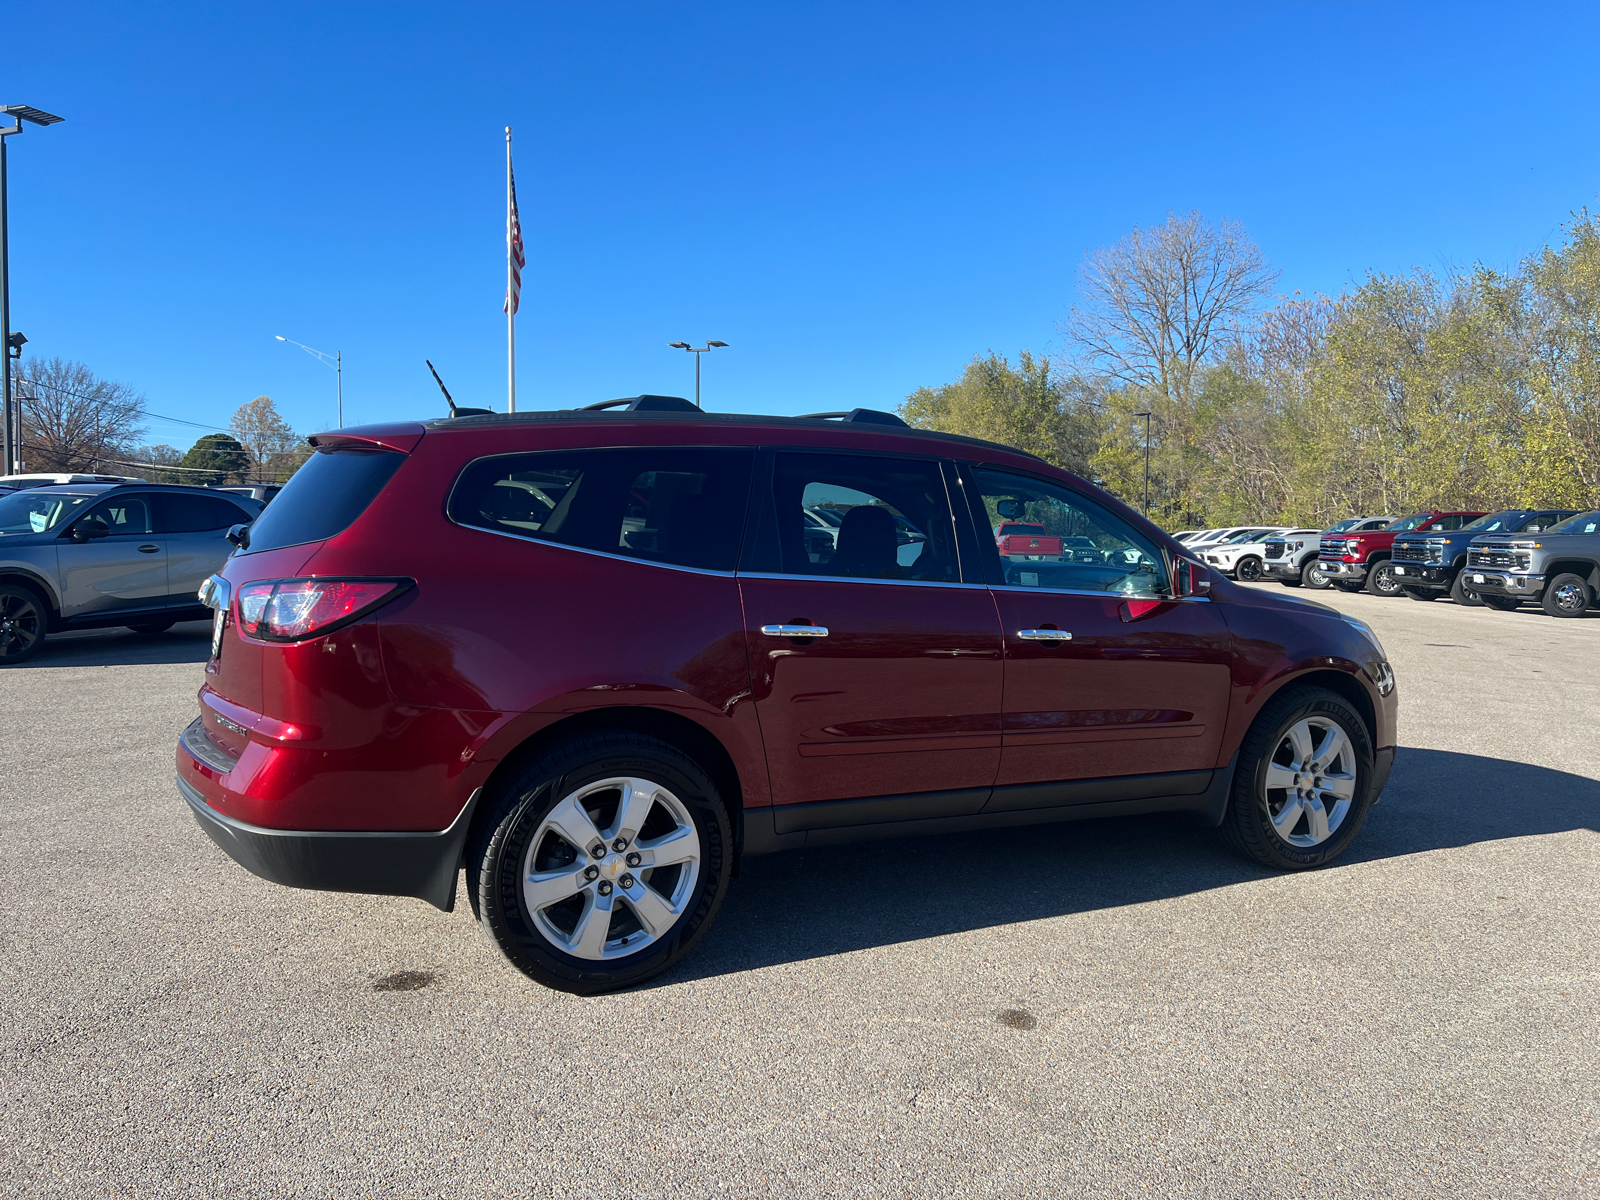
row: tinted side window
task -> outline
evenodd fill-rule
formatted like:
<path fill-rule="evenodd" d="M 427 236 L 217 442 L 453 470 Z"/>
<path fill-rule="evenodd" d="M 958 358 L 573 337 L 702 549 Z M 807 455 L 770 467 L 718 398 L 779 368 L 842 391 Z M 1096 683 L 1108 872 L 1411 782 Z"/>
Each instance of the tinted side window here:
<path fill-rule="evenodd" d="M 153 527 L 149 503 L 146 498 L 134 496 L 118 496 L 101 503 L 94 508 L 90 516 L 104 521 L 109 525 L 111 536 L 153 533 Z"/>
<path fill-rule="evenodd" d="M 1464 518 L 1460 516 L 1446 516 L 1441 518 L 1429 528 L 1433 530 L 1446 531 L 1458 530 L 1464 522 L 1475 518 Z"/>
<path fill-rule="evenodd" d="M 228 528 L 232 525 L 253 520 L 243 510 L 227 501 L 218 498 L 167 492 L 158 498 L 159 521 L 162 532 L 175 533 L 209 531 Z"/>
<path fill-rule="evenodd" d="M 469 464 L 453 488 L 448 505 L 449 517 L 460 524 L 612 554 L 708 570 L 732 571 L 737 563 L 744 524 L 753 451 L 745 448 L 642 447 L 622 449 L 542 452 L 491 457 Z"/>
<path fill-rule="evenodd" d="M 389 481 L 406 456 L 392 451 L 319 450 L 293 475 L 280 494 L 252 525 L 249 552 L 255 552 L 326 539 L 346 529 L 367 507 Z"/>
<path fill-rule="evenodd" d="M 1062 485 L 1031 476 L 978 468 L 970 471 L 992 527 L 1002 520 L 1025 520 L 1043 525 L 1052 539 L 1059 540 L 1059 546 L 1046 545 L 1044 555 L 1002 558 L 998 569 L 1006 585 L 1088 592 L 1164 595 L 1170 592 L 1165 556 L 1141 534 L 1095 502 Z M 987 551 L 998 556 L 997 547 Z"/>
<path fill-rule="evenodd" d="M 932 461 L 863 455 L 779 452 L 775 456 L 771 518 L 763 522 L 762 539 L 752 559 L 755 570 L 794 575 L 943 582 L 958 582 L 960 577 L 949 502 L 940 466 Z"/>

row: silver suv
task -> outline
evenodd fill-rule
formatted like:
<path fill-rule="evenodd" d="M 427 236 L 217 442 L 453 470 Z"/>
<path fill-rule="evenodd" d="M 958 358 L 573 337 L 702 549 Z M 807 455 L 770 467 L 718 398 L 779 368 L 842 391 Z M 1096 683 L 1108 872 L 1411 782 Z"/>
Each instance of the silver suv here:
<path fill-rule="evenodd" d="M 1323 535 L 1350 532 L 1365 532 L 1383 529 L 1395 519 L 1389 516 L 1359 516 L 1344 519 L 1323 530 L 1297 530 L 1265 540 L 1263 559 L 1263 575 L 1290 588 L 1303 585 L 1315 589 L 1327 589 L 1332 583 L 1317 565 Z"/>
<path fill-rule="evenodd" d="M 1578 617 L 1596 607 L 1596 598 L 1600 591 L 1600 510 L 1578 515 L 1537 534 L 1485 535 L 1472 539 L 1462 576 L 1489 607 L 1509 612 L 1525 601 L 1538 601 L 1549 616 Z"/>
<path fill-rule="evenodd" d="M 253 499 L 200 488 L 143 484 L 81 483 L 31 488 L 0 497 L 0 667 L 18 664 L 34 654 L 47 632 L 122 625 L 141 633 L 159 633 L 178 621 L 210 617 L 196 596 L 201 583 L 222 566 L 232 549 L 226 537 L 231 526 L 252 522 L 263 506 Z"/>

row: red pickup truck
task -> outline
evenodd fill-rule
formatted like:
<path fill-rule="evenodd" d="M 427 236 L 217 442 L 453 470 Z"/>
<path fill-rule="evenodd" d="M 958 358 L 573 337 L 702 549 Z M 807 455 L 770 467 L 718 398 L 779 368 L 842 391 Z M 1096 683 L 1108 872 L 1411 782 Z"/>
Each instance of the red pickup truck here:
<path fill-rule="evenodd" d="M 1452 531 L 1484 514 L 1480 512 L 1440 512 L 1436 510 L 1399 519 L 1379 531 L 1322 536 L 1319 550 L 1319 567 L 1331 582 L 1341 590 L 1353 592 L 1363 590 L 1382 596 L 1398 596 L 1403 591 L 1390 563 L 1393 542 L 1398 533 Z"/>
<path fill-rule="evenodd" d="M 1001 557 L 1026 558 L 1061 558 L 1063 554 L 1062 538 L 1048 535 L 1043 524 L 1004 522 L 995 528 L 996 543 Z"/>

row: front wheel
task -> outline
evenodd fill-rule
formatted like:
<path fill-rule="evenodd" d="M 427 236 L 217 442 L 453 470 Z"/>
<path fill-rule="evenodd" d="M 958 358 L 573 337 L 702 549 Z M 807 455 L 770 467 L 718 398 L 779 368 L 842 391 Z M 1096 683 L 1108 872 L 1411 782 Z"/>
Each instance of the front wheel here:
<path fill-rule="evenodd" d="M 12 585 L 0 585 L 0 667 L 18 665 L 30 658 L 36 653 L 46 634 L 48 623 L 45 611 L 38 597 L 28 588 Z"/>
<path fill-rule="evenodd" d="M 1365 589 L 1371 594 L 1384 597 L 1394 597 L 1400 594 L 1401 588 L 1393 572 L 1391 563 L 1386 559 L 1373 565 L 1369 571 L 1365 583 Z"/>
<path fill-rule="evenodd" d="M 1325 688 L 1294 688 L 1268 702 L 1243 741 L 1223 831 L 1234 850 L 1266 866 L 1283 870 L 1301 870 L 1325 865 L 1345 850 L 1357 834 L 1370 808 L 1374 758 L 1368 729 L 1343 698 Z"/>
<path fill-rule="evenodd" d="M 1467 586 L 1465 582 L 1465 571 L 1458 571 L 1452 581 L 1450 588 L 1450 597 L 1459 605 L 1467 607 L 1483 607 L 1484 603 L 1481 593 Z"/>
<path fill-rule="evenodd" d="M 1301 571 L 1301 581 L 1304 586 L 1317 590 L 1325 590 L 1332 586 L 1332 581 L 1321 568 L 1318 560 L 1312 559 Z"/>
<path fill-rule="evenodd" d="M 1545 589 L 1541 601 L 1541 606 L 1548 615 L 1559 617 L 1580 617 L 1592 607 L 1594 600 L 1593 594 L 1586 580 L 1577 574 L 1563 573 L 1551 580 Z"/>
<path fill-rule="evenodd" d="M 648 736 L 620 732 L 591 734 L 554 747 L 498 785 L 466 855 L 474 910 L 494 943 L 513 965 L 546 987 L 578 994 L 593 994 L 636 985 L 667 970 L 699 941 L 721 904 L 732 869 L 732 823 L 714 782 L 695 762 L 669 744 Z"/>
<path fill-rule="evenodd" d="M 1244 556 L 1236 565 L 1235 572 L 1238 580 L 1244 582 L 1257 582 L 1263 577 L 1263 567 L 1262 560 L 1253 556 Z"/>

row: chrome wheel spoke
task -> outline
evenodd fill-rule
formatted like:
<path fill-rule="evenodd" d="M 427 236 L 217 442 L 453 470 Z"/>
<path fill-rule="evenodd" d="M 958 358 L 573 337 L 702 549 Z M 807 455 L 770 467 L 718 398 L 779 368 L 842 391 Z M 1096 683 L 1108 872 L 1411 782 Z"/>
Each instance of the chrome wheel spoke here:
<path fill-rule="evenodd" d="M 1314 735 L 1309 720 L 1301 720 L 1293 725 L 1285 735 L 1292 747 L 1296 763 L 1301 764 L 1308 762 L 1314 756 Z"/>
<path fill-rule="evenodd" d="M 602 896 L 593 891 L 587 898 L 586 908 L 572 934 L 569 945 L 571 952 L 583 958 L 598 959 L 603 957 L 612 916 L 614 895 Z"/>
<path fill-rule="evenodd" d="M 579 865 L 555 871 L 529 874 L 524 881 L 524 894 L 529 910 L 535 912 L 576 895 L 589 885 L 583 874 L 582 860 Z"/>
<path fill-rule="evenodd" d="M 631 843 L 637 838 L 638 832 L 644 825 L 655 803 L 655 796 L 659 790 L 659 786 L 643 779 L 629 779 L 622 782 L 622 790 L 614 836 L 623 838 Z"/>
<path fill-rule="evenodd" d="M 1268 791 L 1281 789 L 1292 792 L 1297 785 L 1298 776 L 1297 765 L 1284 766 L 1269 761 L 1266 771 L 1265 787 Z"/>
<path fill-rule="evenodd" d="M 663 836 L 638 843 L 636 848 L 641 857 L 640 869 L 662 867 L 698 860 L 700 853 L 699 839 L 693 828 L 688 826 L 681 827 Z"/>
<path fill-rule="evenodd" d="M 601 834 L 579 801 L 579 794 L 565 799 L 548 814 L 543 823 L 545 828 L 556 833 L 581 854 L 586 854 L 596 842 L 603 840 Z M 535 849 L 542 838 L 542 831 L 534 840 Z"/>
<path fill-rule="evenodd" d="M 680 914 L 658 893 L 641 881 L 619 894 L 625 903 L 631 908 L 645 932 L 653 938 L 660 936 L 668 930 Z"/>
<path fill-rule="evenodd" d="M 1330 833 L 1328 814 L 1320 799 L 1314 795 L 1307 797 L 1304 803 L 1304 811 L 1307 818 L 1308 828 L 1307 838 L 1310 844 L 1318 844 L 1327 839 Z"/>
<path fill-rule="evenodd" d="M 1324 773 L 1334 761 L 1344 757 L 1347 767 L 1350 750 L 1350 742 L 1343 729 L 1336 725 L 1328 725 L 1315 755 L 1313 768 Z"/>
<path fill-rule="evenodd" d="M 1356 775 L 1352 773 L 1336 773 L 1323 775 L 1322 792 L 1326 795 L 1331 795 L 1341 801 L 1350 801 L 1354 799 L 1356 782 Z"/>
<path fill-rule="evenodd" d="M 1272 817 L 1272 822 L 1280 837 L 1287 841 L 1298 824 L 1303 811 L 1303 802 L 1300 796 L 1291 794 L 1278 814 Z"/>

